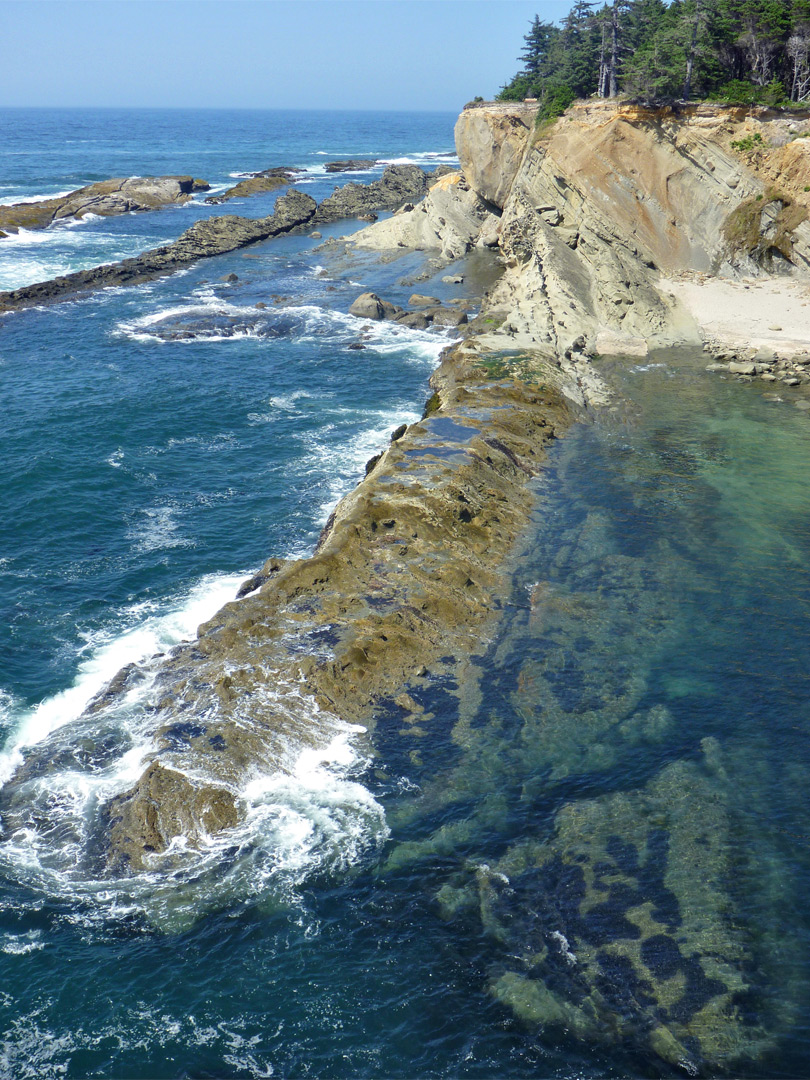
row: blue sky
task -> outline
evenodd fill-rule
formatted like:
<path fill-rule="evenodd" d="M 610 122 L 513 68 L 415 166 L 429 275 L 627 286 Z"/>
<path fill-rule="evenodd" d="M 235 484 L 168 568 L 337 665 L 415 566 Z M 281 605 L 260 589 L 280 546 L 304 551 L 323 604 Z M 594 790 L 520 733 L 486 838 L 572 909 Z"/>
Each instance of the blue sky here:
<path fill-rule="evenodd" d="M 3 54 L 0 64 L 0 106 L 134 106 L 299 108 L 458 109 L 477 93 L 490 98 L 516 71 L 523 38 L 534 15 L 555 22 L 567 14 L 572 0 L 0 0 Z"/>

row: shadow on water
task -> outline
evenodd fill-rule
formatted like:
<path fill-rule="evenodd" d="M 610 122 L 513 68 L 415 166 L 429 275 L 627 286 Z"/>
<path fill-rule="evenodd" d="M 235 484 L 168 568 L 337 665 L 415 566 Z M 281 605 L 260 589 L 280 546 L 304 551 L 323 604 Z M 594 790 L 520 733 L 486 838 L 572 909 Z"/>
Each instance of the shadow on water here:
<path fill-rule="evenodd" d="M 410 740 L 384 724 L 378 737 L 380 757 L 416 785 L 388 809 L 395 840 L 382 873 L 429 876 L 446 924 L 487 943 L 477 961 L 488 993 L 545 1043 L 628 1051 L 643 1075 L 806 1075 L 808 1043 L 808 919 L 801 899 L 810 882 L 810 828 L 806 795 L 810 763 L 805 735 L 810 712 L 806 638 L 810 582 L 810 425 L 799 410 L 776 411 L 757 391 L 705 374 L 700 356 L 672 352 L 644 365 L 615 364 L 610 373 L 629 404 L 575 430 L 557 446 L 539 485 L 536 517 L 515 560 L 513 601 L 497 637 L 476 660 L 478 675 L 449 701 L 446 687 L 420 703 L 439 734 L 431 748 L 432 769 L 409 767 Z"/>

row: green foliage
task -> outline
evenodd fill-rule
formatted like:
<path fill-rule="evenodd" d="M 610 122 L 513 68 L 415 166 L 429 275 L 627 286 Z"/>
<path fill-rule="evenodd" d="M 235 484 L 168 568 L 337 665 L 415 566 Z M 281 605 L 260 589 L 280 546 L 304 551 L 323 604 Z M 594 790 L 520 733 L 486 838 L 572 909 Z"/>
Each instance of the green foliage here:
<path fill-rule="evenodd" d="M 765 144 L 762 135 L 758 132 L 747 135 L 739 140 L 731 141 L 731 147 L 736 150 L 744 152 L 764 148 Z"/>
<path fill-rule="evenodd" d="M 807 210 L 793 201 L 790 197 L 777 189 L 771 188 L 766 192 L 742 203 L 731 213 L 724 224 L 723 231 L 730 252 L 750 256 L 758 262 L 766 264 L 780 256 L 788 260 L 792 258 L 793 235 L 795 230 L 808 216 Z M 762 219 L 766 210 L 770 210 L 767 222 Z"/>
<path fill-rule="evenodd" d="M 551 116 L 560 106 L 558 88 L 566 87 L 578 97 L 627 93 L 649 100 L 706 97 L 731 104 L 777 106 L 810 101 L 810 0 L 608 0 L 599 7 L 588 0 L 574 0 L 568 15 L 558 27 L 535 16 L 524 41 L 521 70 L 499 91 L 500 100 L 521 100 L 527 96 L 538 97 Z"/>
<path fill-rule="evenodd" d="M 537 115 L 537 122 L 540 123 L 560 117 L 578 96 L 571 87 L 565 84 L 557 84 L 547 83 L 543 89 L 543 95 Z"/>

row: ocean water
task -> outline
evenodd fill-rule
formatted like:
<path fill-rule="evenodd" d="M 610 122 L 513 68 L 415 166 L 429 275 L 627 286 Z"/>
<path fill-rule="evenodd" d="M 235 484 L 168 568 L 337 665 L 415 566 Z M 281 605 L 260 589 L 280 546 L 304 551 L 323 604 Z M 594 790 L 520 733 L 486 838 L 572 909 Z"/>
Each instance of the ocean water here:
<path fill-rule="evenodd" d="M 810 1074 L 808 745 L 807 611 L 810 600 L 810 420 L 794 403 L 706 372 L 702 355 L 675 353 L 605 365 L 623 404 L 578 426 L 556 445 L 537 487 L 537 513 L 513 560 L 514 597 L 495 640 L 483 643 L 468 687 L 433 687 L 423 702 L 434 717 L 417 755 L 397 716 L 380 715 L 372 744 L 340 728 L 327 754 L 300 757 L 291 777 L 258 785 L 246 835 L 212 852 L 194 875 L 95 880 L 70 864 L 83 821 L 136 771 L 143 745 L 135 728 L 110 768 L 72 772 L 60 732 L 125 663 L 146 660 L 192 634 L 270 556 L 307 555 L 336 500 L 355 484 L 396 425 L 419 417 L 445 335 L 375 325 L 360 352 L 348 349 L 365 326 L 346 312 L 364 288 L 405 303 L 420 258 L 340 260 L 298 235 L 198 264 L 167 278 L 1 319 L 3 512 L 0 524 L 0 779 L 43 749 L 53 763 L 28 782 L 29 825 L 0 839 L 0 1077 L 679 1076 L 695 1071 L 688 1044 L 681 1064 L 653 1055 L 642 1033 L 555 1024 L 530 1015 L 535 974 L 565 997 L 568 967 L 614 972 L 602 994 L 631 1013 L 643 996 L 627 962 L 635 947 L 663 986 L 687 980 L 680 1016 L 691 1022 L 723 979 L 735 982 L 733 1043 L 744 1049 L 734 1075 L 790 1077 Z M 302 166 L 304 189 L 321 199 L 346 178 L 326 176 L 324 162 L 352 156 L 430 164 L 453 160 L 451 114 L 17 110 L 0 114 L 0 199 L 48 196 L 111 175 L 190 172 L 221 190 L 242 173 L 277 165 Z M 94 221 L 0 241 L 0 286 L 7 288 L 133 253 L 172 238 L 205 213 L 267 214 L 275 196 Z M 560 866 L 613 866 L 610 887 L 572 913 Z M 664 929 L 633 931 L 635 889 L 669 915 Z M 714 984 L 684 960 L 674 976 L 661 949 L 671 936 L 681 951 L 715 963 Z M 469 259 L 465 287 L 474 295 L 492 268 Z M 417 290 L 453 297 L 440 275 Z M 708 1023 L 706 1043 L 729 1028 L 725 1018 Z M 341 222 L 320 231 L 336 237 L 357 226 Z"/>

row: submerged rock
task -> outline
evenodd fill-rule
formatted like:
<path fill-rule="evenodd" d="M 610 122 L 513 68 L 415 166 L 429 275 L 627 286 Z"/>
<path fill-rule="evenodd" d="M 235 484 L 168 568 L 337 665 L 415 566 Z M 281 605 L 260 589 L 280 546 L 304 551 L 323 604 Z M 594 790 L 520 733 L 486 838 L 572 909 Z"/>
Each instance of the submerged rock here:
<path fill-rule="evenodd" d="M 503 953 L 491 972 L 490 992 L 526 1022 L 592 1042 L 633 1044 L 694 1075 L 758 1058 L 772 1042 L 762 1019 L 750 1016 L 745 1002 L 751 987 L 745 973 L 750 954 L 748 934 L 734 917 L 730 888 L 735 876 L 731 791 L 718 742 L 706 738 L 702 760 L 672 762 L 641 789 L 570 802 L 558 811 L 550 837 L 521 840 L 492 866 L 479 866 L 438 894 L 447 918 L 472 910 Z"/>

